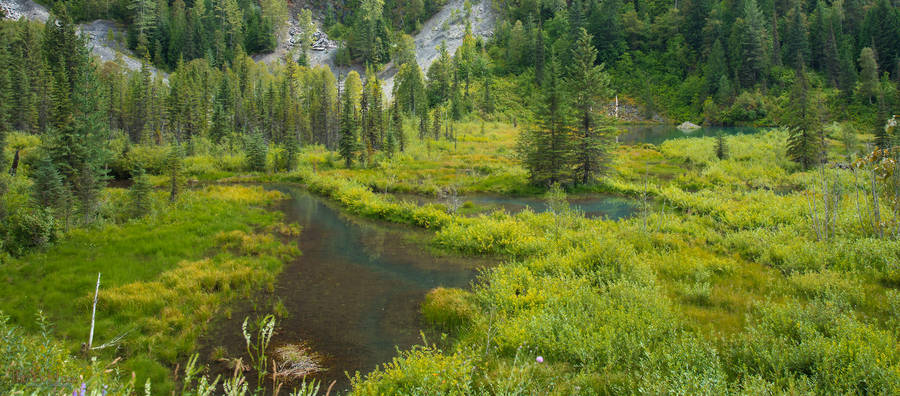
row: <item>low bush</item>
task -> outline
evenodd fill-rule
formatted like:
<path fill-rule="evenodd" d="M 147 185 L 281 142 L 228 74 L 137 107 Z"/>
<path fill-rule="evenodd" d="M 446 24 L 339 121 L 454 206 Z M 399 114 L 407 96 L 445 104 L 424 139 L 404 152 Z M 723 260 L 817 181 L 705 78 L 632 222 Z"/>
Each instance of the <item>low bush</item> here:
<path fill-rule="evenodd" d="M 425 296 L 425 300 L 422 304 L 422 313 L 426 322 L 441 329 L 448 331 L 455 331 L 469 324 L 474 317 L 476 307 L 472 304 L 469 292 L 460 289 L 439 287 L 432 290 Z"/>

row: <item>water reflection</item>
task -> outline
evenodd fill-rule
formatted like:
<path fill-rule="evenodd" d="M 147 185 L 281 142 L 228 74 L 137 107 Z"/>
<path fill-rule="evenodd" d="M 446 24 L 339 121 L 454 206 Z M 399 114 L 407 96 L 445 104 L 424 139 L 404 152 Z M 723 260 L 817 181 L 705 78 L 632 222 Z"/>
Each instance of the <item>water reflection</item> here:
<path fill-rule="evenodd" d="M 322 378 L 327 382 L 338 380 L 338 390 L 344 390 L 348 384 L 344 372 L 366 372 L 396 356 L 396 347 L 404 349 L 421 342 L 419 306 L 428 290 L 438 286 L 467 287 L 475 277 L 477 269 L 487 262 L 456 257 L 437 257 L 424 249 L 420 240 L 426 236 L 406 227 L 377 224 L 344 215 L 299 187 L 276 187 L 291 197 L 281 208 L 287 221 L 299 223 L 303 229 L 298 241 L 303 256 L 286 265 L 276 285 L 275 294 L 282 300 L 290 315 L 280 323 L 282 329 L 272 344 L 306 341 L 316 351 L 326 355 L 329 370 Z"/>
<path fill-rule="evenodd" d="M 680 138 L 693 137 L 702 137 L 715 136 L 719 134 L 728 135 L 751 134 L 767 130 L 769 128 L 741 127 L 703 127 L 698 129 L 687 131 L 683 131 L 672 125 L 622 125 L 617 127 L 625 132 L 617 137 L 620 144 L 638 144 L 642 143 L 659 144 L 667 140 Z"/>

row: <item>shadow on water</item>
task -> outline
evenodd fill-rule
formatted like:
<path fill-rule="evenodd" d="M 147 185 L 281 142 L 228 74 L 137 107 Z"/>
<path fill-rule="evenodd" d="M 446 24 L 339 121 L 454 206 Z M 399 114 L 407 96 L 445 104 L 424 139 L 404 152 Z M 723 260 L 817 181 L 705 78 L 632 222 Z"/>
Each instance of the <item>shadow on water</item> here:
<path fill-rule="evenodd" d="M 483 194 L 458 196 L 460 207 L 457 213 L 470 216 L 489 213 L 495 210 L 503 210 L 511 214 L 516 214 L 528 208 L 535 212 L 540 213 L 550 210 L 548 202 L 543 197 L 519 197 Z M 633 216 L 639 209 L 639 203 L 633 199 L 610 195 L 594 194 L 571 196 L 568 200 L 571 208 L 580 212 L 589 218 L 605 218 L 611 220 L 616 220 Z M 418 205 L 435 204 L 449 205 L 449 200 L 428 196 L 412 194 L 386 194 L 396 200 L 411 202 Z"/>
<path fill-rule="evenodd" d="M 672 125 L 623 125 L 618 128 L 624 130 L 622 134 L 618 136 L 618 142 L 622 144 L 640 144 L 644 143 L 659 144 L 667 140 L 690 137 L 706 137 L 717 136 L 718 134 L 729 135 L 752 134 L 768 130 L 768 128 L 742 127 L 702 127 L 698 129 L 687 131 L 683 131 Z"/>
<path fill-rule="evenodd" d="M 590 218 L 606 218 L 612 220 L 616 220 L 632 216 L 638 209 L 636 202 L 631 199 L 605 195 L 584 195 L 575 197 L 569 199 L 570 208 L 577 210 Z M 512 214 L 520 212 L 527 207 L 538 213 L 544 212 L 550 209 L 546 200 L 538 197 L 511 197 L 487 195 L 465 196 L 463 201 L 470 201 L 477 205 L 483 205 L 489 207 L 500 207 Z"/>
<path fill-rule="evenodd" d="M 437 256 L 422 245 L 429 234 L 408 227 L 367 221 L 342 214 L 323 200 L 298 187 L 272 186 L 290 197 L 278 208 L 284 212 L 286 222 L 299 224 L 303 229 L 296 241 L 303 254 L 285 265 L 275 285 L 274 297 L 282 302 L 288 313 L 287 317 L 279 320 L 279 330 L 273 338 L 270 349 L 283 344 L 304 342 L 314 351 L 324 356 L 324 365 L 328 370 L 316 377 L 323 381 L 323 389 L 332 381 L 337 381 L 336 390 L 342 393 L 348 389 L 349 382 L 345 373 L 366 373 L 397 355 L 397 348 L 403 350 L 422 342 L 420 331 L 427 327 L 420 322 L 420 305 L 427 291 L 439 286 L 465 288 L 475 279 L 478 269 L 491 264 L 487 261 L 453 256 Z M 245 316 L 255 317 L 250 303 L 234 309 L 231 319 L 213 326 L 205 343 L 208 354 L 215 345 L 225 345 L 230 354 L 241 354 L 244 347 L 240 326 Z M 268 313 L 263 309 L 256 309 L 261 314 Z"/>

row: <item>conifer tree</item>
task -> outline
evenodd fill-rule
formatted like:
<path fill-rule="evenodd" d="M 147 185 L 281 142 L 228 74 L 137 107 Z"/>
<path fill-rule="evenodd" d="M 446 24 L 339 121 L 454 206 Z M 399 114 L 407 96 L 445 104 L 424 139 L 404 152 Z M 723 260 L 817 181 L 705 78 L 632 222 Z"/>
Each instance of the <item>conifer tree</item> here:
<path fill-rule="evenodd" d="M 859 58 L 860 78 L 859 85 L 857 89 L 857 94 L 861 100 L 867 101 L 869 105 L 873 104 L 873 99 L 878 96 L 879 87 L 877 63 L 874 52 L 872 48 L 866 47 L 861 50 Z"/>
<path fill-rule="evenodd" d="M 166 160 L 166 171 L 169 177 L 170 191 L 170 196 L 169 198 L 170 202 L 175 202 L 178 191 L 178 186 L 182 168 L 182 151 L 179 144 L 175 144 L 170 147 L 167 153 Z"/>
<path fill-rule="evenodd" d="M 63 183 L 63 179 L 50 158 L 46 155 L 39 160 L 32 176 L 34 183 L 33 191 L 35 200 L 40 206 L 57 210 L 64 208 L 65 199 L 69 193 Z"/>
<path fill-rule="evenodd" d="M 357 135 L 357 122 L 355 114 L 355 106 L 353 102 L 353 95 L 345 90 L 342 99 L 340 125 L 341 135 L 339 143 L 339 150 L 340 156 L 344 159 L 346 168 L 352 167 L 353 160 L 357 155 L 358 148 Z"/>
<path fill-rule="evenodd" d="M 389 158 L 393 157 L 394 152 L 397 150 L 397 142 L 395 138 L 395 134 L 396 132 L 392 129 L 388 129 L 386 133 L 384 148 L 384 150 L 387 154 Z"/>
<path fill-rule="evenodd" d="M 728 72 L 727 67 L 724 49 L 720 39 L 716 39 L 711 49 L 704 67 L 704 75 L 708 92 L 713 93 L 717 92 L 719 87 L 720 81 L 723 77 L 727 77 Z"/>
<path fill-rule="evenodd" d="M 398 148 L 400 152 L 404 152 L 406 147 L 406 138 L 405 134 L 403 130 L 403 121 L 400 109 L 396 100 L 392 105 L 391 120 L 392 129 Z"/>
<path fill-rule="evenodd" d="M 129 189 L 129 203 L 131 215 L 137 218 L 145 216 L 150 212 L 151 206 L 151 199 L 150 195 L 152 191 L 152 185 L 148 175 L 142 168 L 138 168 L 134 173 L 132 177 L 132 184 Z"/>
<path fill-rule="evenodd" d="M 247 138 L 247 164 L 250 171 L 262 172 L 266 170 L 267 144 L 261 133 L 257 131 L 253 131 Z"/>
<path fill-rule="evenodd" d="M 608 94 L 609 76 L 598 66 L 593 65 L 598 54 L 592 43 L 592 37 L 582 28 L 574 47 L 573 60 L 570 72 L 571 77 L 568 82 L 574 105 L 577 111 L 576 117 L 578 120 L 574 137 L 574 149 L 576 181 L 583 184 L 589 183 L 593 177 L 602 171 L 609 159 L 609 148 L 611 144 L 610 129 L 598 127 L 595 112 L 602 108 L 602 101 Z"/>
<path fill-rule="evenodd" d="M 723 134 L 719 133 L 716 137 L 716 157 L 720 160 L 725 160 L 728 156 L 728 148 Z"/>
<path fill-rule="evenodd" d="M 790 95 L 790 114 L 792 118 L 791 132 L 788 141 L 788 154 L 791 159 L 801 165 L 803 169 L 809 169 L 820 159 L 821 151 L 819 134 L 816 130 L 816 120 L 809 96 L 809 85 L 804 68 L 802 66 L 796 70 L 795 80 Z M 797 63 L 803 65 L 802 58 Z"/>
<path fill-rule="evenodd" d="M 555 53 L 551 57 L 546 71 L 543 102 L 539 112 L 539 120 L 538 125 L 528 128 L 520 134 L 517 144 L 517 150 L 524 165 L 528 169 L 531 182 L 536 185 L 547 186 L 569 179 L 571 172 L 571 145 L 570 132 L 567 114 L 568 106 L 565 100 L 565 93 L 562 86 L 562 69 Z"/>
<path fill-rule="evenodd" d="M 740 45 L 739 74 L 741 85 L 745 87 L 751 87 L 761 81 L 767 68 L 768 59 L 766 44 L 767 33 L 764 20 L 755 0 L 745 0 L 743 10 L 743 23 L 739 32 Z"/>
<path fill-rule="evenodd" d="M 808 33 L 806 17 L 799 5 L 793 8 L 790 12 L 787 30 L 782 48 L 784 57 L 792 67 L 797 68 L 801 66 L 794 63 L 799 59 L 810 60 L 810 51 L 808 39 Z"/>

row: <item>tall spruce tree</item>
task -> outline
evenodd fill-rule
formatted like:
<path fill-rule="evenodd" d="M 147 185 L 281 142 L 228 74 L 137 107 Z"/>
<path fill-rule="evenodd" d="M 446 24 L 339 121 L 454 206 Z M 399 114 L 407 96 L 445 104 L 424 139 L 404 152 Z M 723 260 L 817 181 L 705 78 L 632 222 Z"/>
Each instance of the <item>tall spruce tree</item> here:
<path fill-rule="evenodd" d="M 538 125 L 528 128 L 520 134 L 517 144 L 517 150 L 521 160 L 528 171 L 530 180 L 535 185 L 547 186 L 569 180 L 571 173 L 571 131 L 569 126 L 568 107 L 562 79 L 562 68 L 554 52 L 549 59 L 545 81 L 543 102 L 538 112 L 539 116 Z"/>
<path fill-rule="evenodd" d="M 569 88 L 576 111 L 577 123 L 574 136 L 575 178 L 578 183 L 587 184 L 598 174 L 602 171 L 609 159 L 609 150 L 612 140 L 610 135 L 611 129 L 598 127 L 596 117 L 596 113 L 603 107 L 602 100 L 608 96 L 609 77 L 600 66 L 595 66 L 597 51 L 592 44 L 592 37 L 586 30 L 581 29 L 574 47 L 574 55 L 570 70 Z"/>
<path fill-rule="evenodd" d="M 342 96 L 340 127 L 341 135 L 339 143 L 339 150 L 340 156 L 344 159 L 346 168 L 351 168 L 354 159 L 357 155 L 358 149 L 357 132 L 358 126 L 355 112 L 356 106 L 353 102 L 353 95 L 345 90 Z"/>
<path fill-rule="evenodd" d="M 815 116 L 815 111 L 811 103 L 809 90 L 810 89 L 804 66 L 796 69 L 794 83 L 790 95 L 790 106 L 789 111 L 791 118 L 791 130 L 789 138 L 787 151 L 790 158 L 801 165 L 803 169 L 808 169 L 815 165 L 820 159 L 821 153 L 821 139 L 817 130 L 817 120 Z M 803 60 L 799 59 L 797 63 L 803 65 Z"/>

